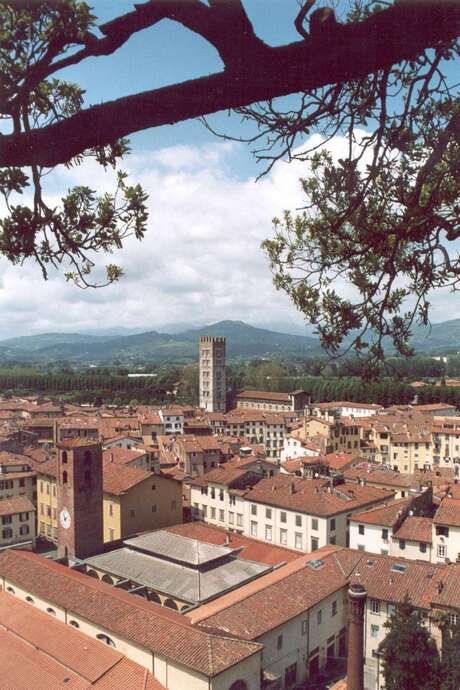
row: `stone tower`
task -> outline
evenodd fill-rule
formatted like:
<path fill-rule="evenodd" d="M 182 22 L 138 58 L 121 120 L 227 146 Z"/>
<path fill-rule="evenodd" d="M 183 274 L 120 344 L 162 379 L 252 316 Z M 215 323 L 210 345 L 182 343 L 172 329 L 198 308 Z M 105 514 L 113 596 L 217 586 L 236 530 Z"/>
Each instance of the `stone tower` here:
<path fill-rule="evenodd" d="M 82 439 L 69 439 L 57 445 L 58 456 L 57 471 L 58 552 L 58 557 L 64 557 L 82 559 L 100 552 L 103 546 L 103 475 L 102 448 L 100 442 L 92 442 Z"/>
<path fill-rule="evenodd" d="M 226 412 L 226 390 L 225 357 L 226 342 L 224 337 L 201 336 L 199 344 L 199 401 L 200 407 L 210 412 Z"/>

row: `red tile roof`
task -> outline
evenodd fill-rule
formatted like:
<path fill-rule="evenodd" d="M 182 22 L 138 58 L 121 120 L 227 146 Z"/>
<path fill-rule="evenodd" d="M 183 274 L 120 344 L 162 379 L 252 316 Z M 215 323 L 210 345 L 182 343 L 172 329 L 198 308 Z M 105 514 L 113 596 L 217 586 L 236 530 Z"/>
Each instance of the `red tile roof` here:
<path fill-rule="evenodd" d="M 103 468 L 103 492 L 115 495 L 120 495 L 126 492 L 133 487 L 154 476 L 152 472 L 142 468 L 107 463 Z"/>
<path fill-rule="evenodd" d="M 352 521 L 362 523 L 374 525 L 382 525 L 392 527 L 401 519 L 404 512 L 408 510 L 413 499 L 411 497 L 407 498 L 404 498 L 390 502 L 389 504 L 376 507 L 368 511 L 359 513 L 354 513 L 351 519 Z"/>
<path fill-rule="evenodd" d="M 48 690 L 59 687 L 82 690 L 93 687 L 103 690 L 115 690 L 123 687 L 135 690 L 162 690 L 163 686 L 144 668 L 126 658 L 119 652 L 24 602 L 9 593 L 0 592 L 0 660 L 2 688 L 14 690 Z"/>
<path fill-rule="evenodd" d="M 211 634 L 193 627 L 181 614 L 140 598 L 33 553 L 19 550 L 6 550 L 0 553 L 0 576 L 28 592 L 65 609 L 121 637 L 192 669 L 210 678 L 261 650 L 260 645 L 220 635 Z"/>
<path fill-rule="evenodd" d="M 413 541 L 431 543 L 432 541 L 432 527 L 433 521 L 431 518 L 425 517 L 410 516 L 406 518 L 401 526 L 393 536 L 396 539 L 403 539 L 409 541 Z"/>
<path fill-rule="evenodd" d="M 434 524 L 460 527 L 460 499 L 446 497 L 442 500 L 433 520 Z"/>
<path fill-rule="evenodd" d="M 279 474 L 274 477 L 262 480 L 245 494 L 245 500 L 275 506 L 322 517 L 332 516 L 345 512 L 349 512 L 360 507 L 364 507 L 391 499 L 394 494 L 383 489 L 347 483 L 337 485 L 330 489 L 327 485 L 327 480 L 309 480 L 285 474 Z"/>
<path fill-rule="evenodd" d="M 35 511 L 35 507 L 28 497 L 24 496 L 17 496 L 9 499 L 4 499 L 0 500 L 0 516 L 4 516 L 27 512 L 31 512 Z"/>
<path fill-rule="evenodd" d="M 243 391 L 237 395 L 237 400 L 244 400 L 269 401 L 283 403 L 288 405 L 291 401 L 291 397 L 289 393 L 283 393 L 267 391 Z"/>

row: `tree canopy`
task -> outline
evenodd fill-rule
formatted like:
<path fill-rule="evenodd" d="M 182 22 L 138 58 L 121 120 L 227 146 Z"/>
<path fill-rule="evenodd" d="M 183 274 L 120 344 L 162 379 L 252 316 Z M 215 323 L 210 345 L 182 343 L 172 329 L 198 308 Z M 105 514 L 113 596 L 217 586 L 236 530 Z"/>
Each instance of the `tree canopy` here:
<path fill-rule="evenodd" d="M 93 251 L 112 252 L 130 233 L 141 239 L 147 227 L 146 193 L 138 186 L 129 185 L 124 172 L 118 171 L 118 187 L 112 194 L 99 195 L 89 186 L 74 187 L 55 207 L 44 202 L 44 176 L 57 164 L 73 165 L 90 156 L 103 166 L 117 167 L 129 144 L 124 137 L 141 130 L 231 108 L 255 125 L 255 154 L 269 166 L 280 157 L 309 159 L 302 184 L 307 198 L 304 211 L 275 221 L 275 236 L 264 244 L 279 288 L 285 289 L 308 320 L 317 324 L 323 344 L 334 353 L 346 335 L 356 333 L 352 346 L 381 360 L 386 338 L 403 354 L 408 354 L 408 338 L 413 320 L 428 321 L 430 289 L 445 285 L 456 286 L 460 267 L 449 246 L 458 236 L 458 200 L 460 116 L 456 86 L 448 81 L 444 66 L 458 56 L 457 38 L 460 33 L 460 7 L 457 0 L 397 0 L 393 3 L 351 0 L 339 17 L 327 6 L 312 12 L 314 0 L 301 4 L 295 24 L 301 40 L 273 48 L 258 37 L 241 0 L 151 0 L 100 26 L 86 3 L 75 0 L 6 0 L 0 4 L 0 114 L 3 124 L 0 140 L 0 191 L 7 207 L 0 223 L 0 252 L 15 263 L 35 257 L 46 279 L 50 266 L 71 265 L 65 276 L 83 286 L 92 285 Z M 132 35 L 166 19 L 180 23 L 216 48 L 225 66 L 222 72 L 87 107 L 81 86 L 63 80 L 64 69 L 90 58 L 115 53 Z M 323 141 L 341 133 L 348 138 L 348 154 L 338 161 L 324 149 L 298 151 L 296 143 L 316 131 Z M 298 93 L 298 106 L 283 110 L 279 97 Z M 121 268 L 108 263 L 106 283 L 120 278 Z M 353 297 L 345 297 L 339 281 L 344 279 L 354 287 Z"/>

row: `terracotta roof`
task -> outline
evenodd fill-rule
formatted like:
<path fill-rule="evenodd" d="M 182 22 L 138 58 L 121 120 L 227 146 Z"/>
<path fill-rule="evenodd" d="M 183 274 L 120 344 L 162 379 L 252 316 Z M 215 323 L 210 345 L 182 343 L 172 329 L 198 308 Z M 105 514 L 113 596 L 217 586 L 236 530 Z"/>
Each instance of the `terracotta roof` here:
<path fill-rule="evenodd" d="M 222 467 L 216 468 L 209 471 L 202 475 L 192 479 L 191 484 L 197 486 L 207 486 L 210 484 L 217 484 L 235 488 L 244 488 L 254 484 L 262 479 L 262 475 L 250 471 L 246 469 L 227 465 L 227 463 Z M 257 458 L 252 458 L 252 462 L 257 462 Z"/>
<path fill-rule="evenodd" d="M 377 404 L 367 403 L 362 403 L 350 401 L 332 401 L 330 402 L 314 403 L 310 406 L 314 408 L 325 409 L 347 408 L 366 409 L 371 409 L 376 410 L 383 409 L 383 406 Z"/>
<path fill-rule="evenodd" d="M 452 563 L 441 566 L 436 586 L 432 595 L 432 604 L 436 606 L 446 607 L 456 609 L 460 609 L 460 564 L 456 563 Z"/>
<path fill-rule="evenodd" d="M 56 444 L 58 448 L 62 447 L 63 448 L 68 448 L 90 446 L 99 445 L 101 441 L 81 438 L 72 438 L 63 440 Z"/>
<path fill-rule="evenodd" d="M 124 465 L 119 465 L 112 463 L 108 463 L 103 466 L 103 489 L 104 493 L 116 495 L 120 495 L 149 478 L 154 476 L 151 471 L 141 468 Z"/>
<path fill-rule="evenodd" d="M 237 399 L 262 401 L 265 400 L 269 401 L 285 403 L 289 404 L 291 401 L 291 397 L 289 393 L 283 393 L 268 391 L 243 391 L 237 395 Z"/>
<path fill-rule="evenodd" d="M 433 519 L 433 523 L 435 524 L 451 526 L 460 527 L 460 499 L 456 498 L 445 497 L 442 501 Z"/>
<path fill-rule="evenodd" d="M 413 604 L 417 607 L 428 609 L 435 594 L 438 582 L 441 578 L 442 572 L 440 566 L 426 562 L 391 557 L 374 554 L 364 554 L 360 551 L 361 557 L 352 570 L 350 582 L 363 585 L 366 589 L 369 597 L 392 603 L 399 603 L 403 601 L 404 597 L 408 594 Z M 340 562 L 343 553 L 338 551 L 336 558 Z"/>
<path fill-rule="evenodd" d="M 376 503 L 391 499 L 393 493 L 383 489 L 347 483 L 336 485 L 330 491 L 326 480 L 312 480 L 300 478 L 284 474 L 279 474 L 274 477 L 262 480 L 245 494 L 245 500 L 275 506 L 322 517 L 332 516 Z"/>
<path fill-rule="evenodd" d="M 276 627 L 303 613 L 326 597 L 347 586 L 347 581 L 332 554 L 338 547 L 327 547 L 306 555 L 246 585 L 186 614 L 196 624 L 236 635 L 248 640 L 254 640 Z M 320 567 L 310 567 L 311 562 Z"/>
<path fill-rule="evenodd" d="M 103 628 L 154 652 L 192 669 L 208 677 L 212 677 L 261 650 L 260 645 L 222 635 L 211 634 L 193 627 L 182 615 L 152 602 L 148 602 L 96 579 L 89 577 L 55 562 L 29 552 L 9 549 L 0 553 L 0 575 L 28 592 L 68 610 Z"/>
<path fill-rule="evenodd" d="M 12 515 L 25 512 L 32 512 L 36 510 L 33 504 L 30 499 L 25 496 L 17 496 L 8 499 L 4 499 L 0 500 L 0 516 Z"/>
<path fill-rule="evenodd" d="M 104 450 L 103 449 L 102 456 L 104 464 L 111 463 L 126 465 L 139 459 L 146 456 L 146 450 L 139 450 L 138 447 L 129 449 L 125 448 L 116 447 Z"/>
<path fill-rule="evenodd" d="M 439 403 L 423 404 L 418 405 L 414 405 L 413 408 L 416 411 L 442 411 L 447 410 L 456 409 L 456 404 L 451 404 L 443 403 Z"/>
<path fill-rule="evenodd" d="M 414 541 L 430 543 L 432 542 L 432 526 L 433 522 L 431 518 L 425 517 L 410 516 L 406 518 L 401 526 L 393 536 L 396 539 L 403 539 L 409 541 Z"/>
<path fill-rule="evenodd" d="M 407 511 L 413 499 L 411 497 L 407 498 L 404 498 L 390 502 L 389 504 L 376 507 L 368 511 L 360 513 L 354 513 L 351 518 L 352 521 L 362 523 L 374 525 L 382 525 L 392 527 L 398 522 L 404 512 Z"/>
<path fill-rule="evenodd" d="M 235 533 L 229 533 L 225 529 L 206 523 L 196 521 L 188 523 L 183 523 L 170 527 L 163 528 L 166 530 L 187 537 L 214 544 L 223 545 L 227 545 L 231 548 L 240 550 L 238 557 L 248 560 L 266 564 L 273 565 L 291 561 L 299 558 L 299 553 L 283 547 L 274 545 Z"/>
<path fill-rule="evenodd" d="M 135 690 L 163 690 L 163 686 L 144 668 L 129 660 L 116 650 L 92 638 L 59 620 L 6 592 L 0 592 L 0 666 L 2 670 L 2 687 L 13 690 L 48 690 L 52 688 L 68 687 L 74 690 L 83 690 L 93 687 L 103 690 L 115 690 L 123 687 Z"/>

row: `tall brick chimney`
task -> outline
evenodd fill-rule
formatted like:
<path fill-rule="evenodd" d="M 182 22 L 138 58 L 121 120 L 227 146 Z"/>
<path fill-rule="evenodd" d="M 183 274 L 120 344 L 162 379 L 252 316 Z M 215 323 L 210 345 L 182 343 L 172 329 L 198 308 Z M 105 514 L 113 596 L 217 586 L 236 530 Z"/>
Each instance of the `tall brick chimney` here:
<path fill-rule="evenodd" d="M 364 638 L 364 612 L 367 595 L 366 589 L 360 584 L 353 584 L 349 586 L 348 595 L 348 646 L 347 669 L 347 690 L 364 690 L 364 650 L 363 646 Z"/>

